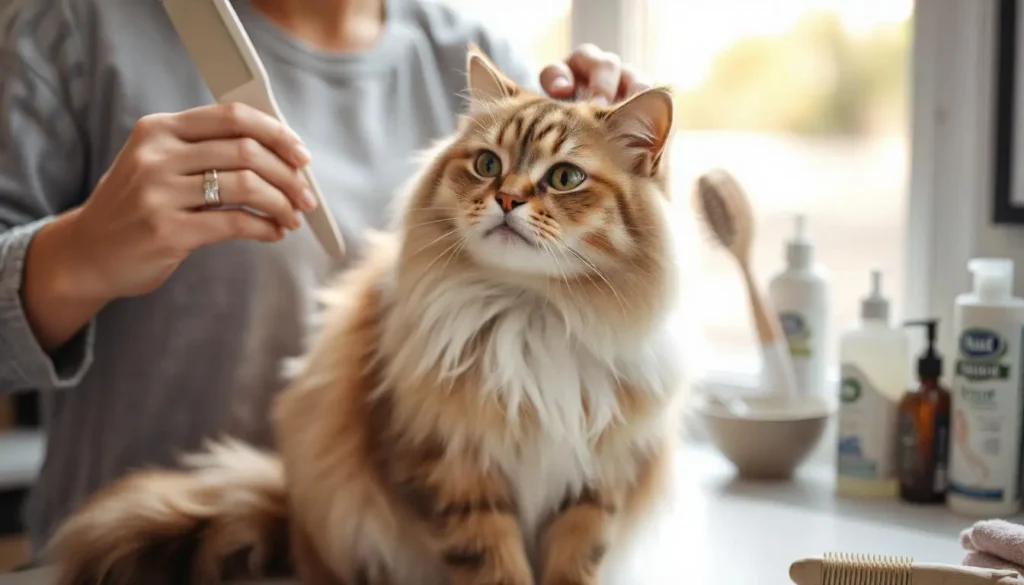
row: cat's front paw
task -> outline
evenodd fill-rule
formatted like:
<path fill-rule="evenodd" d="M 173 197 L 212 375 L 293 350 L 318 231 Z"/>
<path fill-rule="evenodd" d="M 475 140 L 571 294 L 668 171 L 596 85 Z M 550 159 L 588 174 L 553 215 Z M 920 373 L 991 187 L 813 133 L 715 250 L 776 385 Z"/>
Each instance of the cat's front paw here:
<path fill-rule="evenodd" d="M 591 489 L 586 489 L 577 495 L 566 500 L 552 518 L 542 537 L 543 557 L 540 585 L 597 585 L 610 540 L 611 523 L 618 517 L 619 504 L 609 493 Z"/>
<path fill-rule="evenodd" d="M 540 580 L 539 585 L 597 585 L 601 582 L 600 575 L 605 549 L 604 545 L 595 545 L 588 550 L 575 555 L 569 555 L 560 562 L 554 563 L 549 563 L 544 574 Z"/>
<path fill-rule="evenodd" d="M 453 585 L 534 585 L 534 579 L 524 551 L 518 543 L 509 541 L 505 544 L 487 547 L 454 549 L 447 550 L 442 556 L 443 561 L 449 569 Z"/>

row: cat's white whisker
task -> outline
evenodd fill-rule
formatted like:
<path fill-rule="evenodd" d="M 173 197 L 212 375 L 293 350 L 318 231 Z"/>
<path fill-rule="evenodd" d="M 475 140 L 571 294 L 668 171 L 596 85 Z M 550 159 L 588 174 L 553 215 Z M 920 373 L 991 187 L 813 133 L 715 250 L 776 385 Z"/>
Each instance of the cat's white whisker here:
<path fill-rule="evenodd" d="M 624 316 L 627 314 L 627 306 L 629 303 L 621 296 L 616 288 L 598 267 L 591 261 L 584 256 L 578 251 L 567 245 L 563 244 L 563 247 L 571 253 L 582 262 L 590 268 L 590 270 L 604 281 L 608 289 L 618 300 Z"/>
<path fill-rule="evenodd" d="M 406 226 L 407 229 L 415 229 L 435 224 L 447 222 L 453 222 L 456 220 L 454 218 L 447 217 L 438 219 L 433 220 L 410 225 Z"/>
<path fill-rule="evenodd" d="M 451 244 L 440 254 L 431 261 L 423 271 L 424 274 L 429 273 L 431 267 L 444 257 L 452 250 L 452 256 L 458 252 L 455 248 L 466 239 L 461 237 Z M 447 267 L 447 261 L 445 265 Z"/>
<path fill-rule="evenodd" d="M 422 248 L 421 252 L 427 250 L 432 246 L 437 243 L 449 236 L 458 232 L 460 228 L 457 225 L 456 227 L 439 236 L 426 245 Z"/>

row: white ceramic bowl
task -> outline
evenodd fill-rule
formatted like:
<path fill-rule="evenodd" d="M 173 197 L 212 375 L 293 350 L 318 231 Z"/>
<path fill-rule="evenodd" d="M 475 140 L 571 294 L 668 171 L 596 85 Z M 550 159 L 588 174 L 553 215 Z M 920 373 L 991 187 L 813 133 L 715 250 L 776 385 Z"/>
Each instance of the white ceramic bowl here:
<path fill-rule="evenodd" d="M 835 408 L 825 402 L 809 402 L 796 407 L 785 407 L 770 399 L 747 398 L 724 403 L 714 399 L 704 399 L 696 406 L 713 444 L 736 468 L 742 478 L 768 480 L 788 479 L 815 449 L 822 437 Z"/>

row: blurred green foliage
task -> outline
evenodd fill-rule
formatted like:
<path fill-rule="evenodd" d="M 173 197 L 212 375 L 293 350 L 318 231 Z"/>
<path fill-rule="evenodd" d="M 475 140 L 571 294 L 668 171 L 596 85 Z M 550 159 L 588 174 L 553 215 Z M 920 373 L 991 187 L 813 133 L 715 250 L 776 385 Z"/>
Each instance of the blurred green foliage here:
<path fill-rule="evenodd" d="M 694 129 L 782 132 L 817 135 L 858 135 L 904 132 L 907 121 L 911 24 L 909 20 L 897 25 L 875 27 L 869 34 L 855 37 L 848 33 L 833 13 L 815 13 L 803 19 L 784 35 L 743 39 L 719 54 L 705 82 L 697 90 L 679 95 L 679 113 L 683 126 Z"/>

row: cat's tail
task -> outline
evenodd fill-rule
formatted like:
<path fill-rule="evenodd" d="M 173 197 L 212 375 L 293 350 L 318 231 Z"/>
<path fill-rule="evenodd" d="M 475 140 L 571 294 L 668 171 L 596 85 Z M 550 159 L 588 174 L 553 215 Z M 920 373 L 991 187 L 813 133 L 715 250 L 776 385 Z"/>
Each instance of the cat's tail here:
<path fill-rule="evenodd" d="M 131 474 L 95 495 L 63 523 L 48 546 L 47 554 L 58 573 L 57 585 L 124 585 L 130 581 L 215 583 L 230 579 L 255 578 L 290 574 L 286 494 L 283 467 L 278 457 L 237 442 L 227 441 L 209 445 L 205 451 L 186 457 L 184 471 L 142 471 Z"/>

